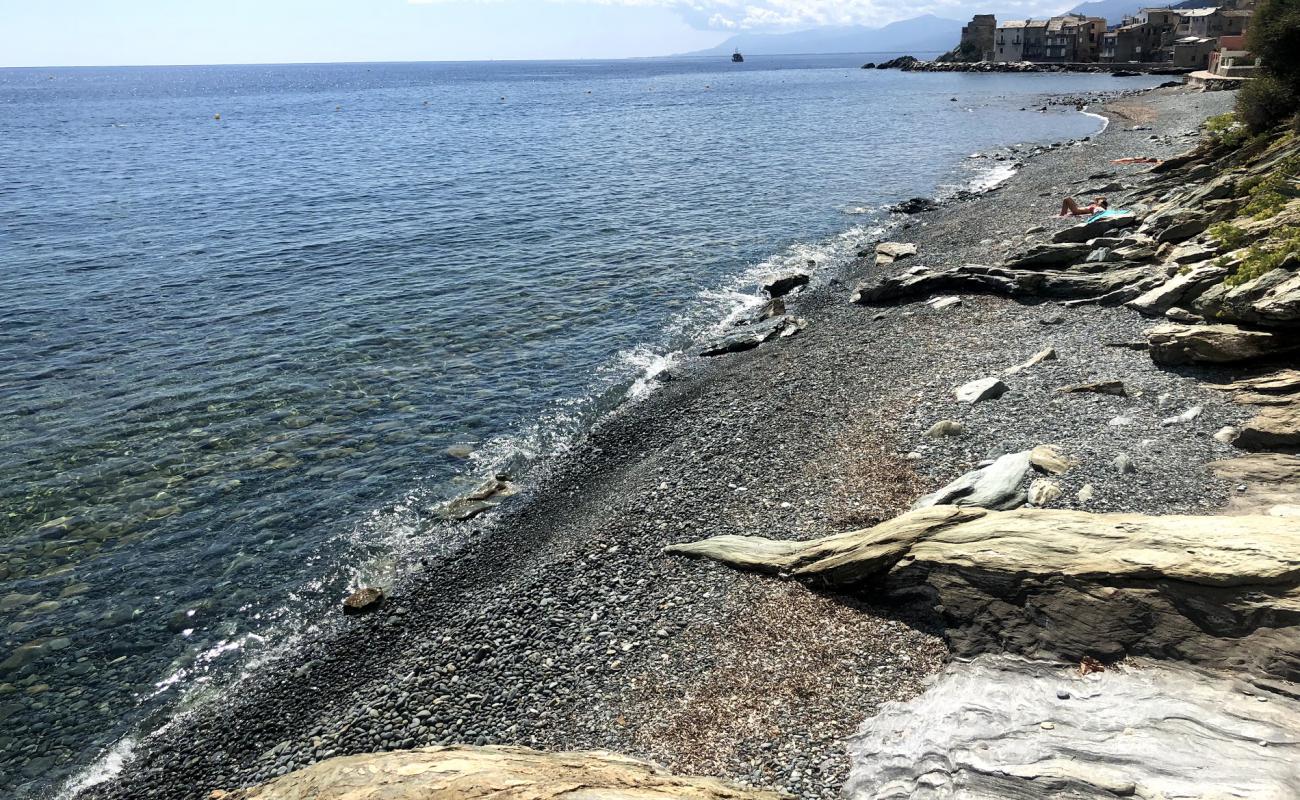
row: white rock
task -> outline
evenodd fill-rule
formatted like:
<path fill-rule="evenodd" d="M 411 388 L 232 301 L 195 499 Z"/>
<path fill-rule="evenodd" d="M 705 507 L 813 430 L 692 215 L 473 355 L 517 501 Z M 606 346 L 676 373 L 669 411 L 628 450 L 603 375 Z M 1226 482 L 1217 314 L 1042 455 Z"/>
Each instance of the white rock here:
<path fill-rule="evenodd" d="M 1161 421 L 1161 426 L 1170 426 L 1190 422 L 1199 417 L 1202 412 L 1202 406 L 1193 406 L 1177 416 L 1166 418 Z"/>
<path fill-rule="evenodd" d="M 1095 496 L 1095 488 L 1090 484 L 1086 484 L 1081 487 L 1077 494 L 1077 499 L 1082 503 L 1086 503 L 1092 500 Z"/>
<path fill-rule="evenodd" d="M 969 382 L 956 389 L 954 394 L 959 402 L 974 404 L 981 401 L 1000 397 L 1010 390 L 1004 382 L 997 378 L 987 378 Z"/>
<path fill-rule="evenodd" d="M 1225 426 L 1215 433 L 1213 438 L 1218 441 L 1225 444 L 1231 444 L 1237 435 L 1238 431 L 1234 426 Z"/>
<path fill-rule="evenodd" d="M 1059 499 L 1063 493 L 1059 485 L 1053 481 L 1045 479 L 1035 479 L 1031 484 L 1028 491 L 1028 502 L 1034 506 L 1043 507 L 1047 506 Z"/>

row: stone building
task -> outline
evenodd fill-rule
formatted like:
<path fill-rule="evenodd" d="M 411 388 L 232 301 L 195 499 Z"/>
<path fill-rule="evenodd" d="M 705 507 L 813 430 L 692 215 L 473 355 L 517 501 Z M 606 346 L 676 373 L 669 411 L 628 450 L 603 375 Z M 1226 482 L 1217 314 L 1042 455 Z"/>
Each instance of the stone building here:
<path fill-rule="evenodd" d="M 997 25 L 994 14 L 978 14 L 973 17 L 971 22 L 962 28 L 960 43 L 958 49 L 958 56 L 965 61 L 992 61 L 995 57 L 995 42 Z"/>

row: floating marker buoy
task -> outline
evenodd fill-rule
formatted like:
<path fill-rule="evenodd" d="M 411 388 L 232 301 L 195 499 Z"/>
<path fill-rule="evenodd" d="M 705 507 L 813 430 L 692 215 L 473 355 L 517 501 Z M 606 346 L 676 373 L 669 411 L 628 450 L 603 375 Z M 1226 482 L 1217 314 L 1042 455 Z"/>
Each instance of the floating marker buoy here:
<path fill-rule="evenodd" d="M 218 113 L 214 115 L 214 120 L 221 120 L 221 115 L 222 114 Z"/>
<path fill-rule="evenodd" d="M 428 106 L 429 105 L 429 101 L 426 100 L 422 102 L 424 106 Z"/>
<path fill-rule="evenodd" d="M 335 111 L 337 112 L 341 111 L 341 106 L 336 106 L 336 107 Z"/>

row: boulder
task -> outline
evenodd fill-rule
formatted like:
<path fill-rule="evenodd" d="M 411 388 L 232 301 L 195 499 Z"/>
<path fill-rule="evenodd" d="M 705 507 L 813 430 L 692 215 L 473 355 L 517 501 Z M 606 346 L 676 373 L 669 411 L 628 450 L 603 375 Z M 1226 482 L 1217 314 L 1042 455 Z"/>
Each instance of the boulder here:
<path fill-rule="evenodd" d="M 1147 331 L 1147 341 L 1153 361 L 1163 364 L 1224 363 L 1247 361 L 1297 348 L 1298 343 L 1268 331 L 1248 330 L 1229 324 L 1191 326 L 1175 323 L 1167 323 Z"/>
<path fill-rule="evenodd" d="M 1104 394 L 1119 396 L 1126 396 L 1126 390 L 1123 381 L 1112 379 L 1106 380 L 1080 383 L 1058 388 L 1057 393 L 1079 393 L 1084 392 Z"/>
<path fill-rule="evenodd" d="M 210 793 L 209 800 L 434 800 L 669 800 L 776 800 L 786 795 L 742 787 L 711 778 L 676 776 L 652 763 L 601 751 L 545 753 L 522 747 L 454 745 L 330 758 L 257 786 Z"/>
<path fill-rule="evenodd" d="M 810 280 L 810 275 L 803 273 L 792 273 L 792 274 L 776 278 L 763 286 L 763 290 L 772 298 L 777 298 L 785 296 L 797 288 L 807 285 Z"/>
<path fill-rule="evenodd" d="M 1228 269 L 1212 265 L 1202 265 L 1183 272 L 1178 273 L 1160 285 L 1140 295 L 1126 304 L 1144 314 L 1152 316 L 1160 316 L 1181 303 L 1195 298 L 1207 289 L 1223 280 L 1228 274 Z"/>
<path fill-rule="evenodd" d="M 1124 212 L 1101 218 L 1060 230 L 1052 237 L 1052 241 L 1058 243 L 1065 243 L 1086 242 L 1091 239 L 1095 239 L 1115 230 L 1136 226 L 1139 222 L 1135 214 Z"/>
<path fill-rule="evenodd" d="M 888 702 L 849 739 L 850 775 L 842 794 L 848 800 L 1025 800 L 1048 797 L 1075 800 L 1113 800 L 1117 797 L 1154 798 L 1293 798 L 1300 759 L 1300 703 L 1292 696 L 1213 673 L 1141 659 L 1119 668 L 1067 666 L 1009 656 L 982 656 L 970 662 L 954 663 L 919 696 L 907 702 Z"/>
<path fill-rule="evenodd" d="M 344 615 L 358 615 L 368 613 L 381 607 L 386 599 L 383 590 L 375 587 L 366 587 L 358 590 L 349 595 L 343 602 L 342 606 Z"/>
<path fill-rule="evenodd" d="M 1222 283 L 1207 290 L 1196 301 L 1193 307 L 1206 317 L 1228 322 L 1247 322 L 1267 327 L 1300 328 L 1300 273 L 1295 270 L 1294 268 L 1277 268 L 1246 282 L 1235 285 Z"/>
<path fill-rule="evenodd" d="M 1181 265 L 1186 265 L 1203 262 L 1216 256 L 1220 253 L 1216 248 L 1194 243 L 1182 244 L 1173 250 L 1170 256 L 1170 260 Z"/>
<path fill-rule="evenodd" d="M 960 658 L 1001 651 L 1073 662 L 1088 656 L 1108 663 L 1128 656 L 1179 659 L 1219 669 L 1238 669 L 1291 682 L 1300 678 L 1300 554 L 1293 519 L 1259 515 L 1217 516 L 1101 514 L 1055 509 L 999 511 L 947 505 L 918 509 L 875 526 L 807 541 L 775 541 L 759 537 L 727 536 L 667 547 L 667 553 L 707 558 L 740 567 L 927 604 L 944 621 L 950 643 Z"/>
<path fill-rule="evenodd" d="M 999 398 L 1009 391 L 1009 387 L 998 378 L 986 378 L 969 382 L 957 388 L 954 393 L 956 398 L 959 402 L 972 404 L 986 400 Z"/>

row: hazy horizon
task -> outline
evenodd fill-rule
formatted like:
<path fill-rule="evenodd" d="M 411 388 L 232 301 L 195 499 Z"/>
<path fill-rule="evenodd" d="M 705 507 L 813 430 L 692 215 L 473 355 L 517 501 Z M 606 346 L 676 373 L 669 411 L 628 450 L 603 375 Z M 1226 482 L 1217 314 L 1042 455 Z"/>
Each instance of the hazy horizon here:
<path fill-rule="evenodd" d="M 875 28 L 927 14 L 960 21 L 989 8 L 986 4 L 961 0 L 912 5 L 901 0 L 507 0 L 370 0 L 363 6 L 351 0 L 280 0 L 266 4 L 251 0 L 197 0 L 180 5 L 158 0 L 110 3 L 73 0 L 57 5 L 0 0 L 0 16 L 6 20 L 7 46 L 0 56 L 0 68 L 258 65 L 499 61 L 572 61 L 667 57 L 715 47 L 738 33 L 788 33 L 816 28 L 862 26 Z M 1002 11 L 1017 16 L 1063 10 L 1068 4 L 1034 0 L 998 2 Z"/>

